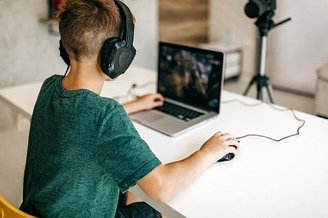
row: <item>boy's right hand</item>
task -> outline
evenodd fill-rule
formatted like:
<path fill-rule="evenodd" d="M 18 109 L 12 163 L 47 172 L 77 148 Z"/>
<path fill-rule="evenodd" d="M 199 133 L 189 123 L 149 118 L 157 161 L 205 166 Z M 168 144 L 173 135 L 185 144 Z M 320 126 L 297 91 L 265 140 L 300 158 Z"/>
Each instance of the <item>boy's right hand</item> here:
<path fill-rule="evenodd" d="M 237 150 L 239 146 L 239 143 L 236 138 L 232 135 L 227 133 L 225 134 L 221 132 L 217 132 L 209 139 L 203 144 L 200 150 L 203 152 L 205 152 L 211 157 L 213 162 L 216 162 L 227 154 L 230 153 L 236 154 Z"/>
<path fill-rule="evenodd" d="M 230 134 L 225 134 L 221 132 L 218 132 L 205 142 L 199 150 L 195 152 L 185 159 L 159 166 L 153 170 L 141 179 L 138 184 L 150 197 L 158 201 L 166 202 L 201 175 L 206 169 L 224 156 L 229 153 L 235 154 L 239 145 L 239 144 L 235 137 Z"/>

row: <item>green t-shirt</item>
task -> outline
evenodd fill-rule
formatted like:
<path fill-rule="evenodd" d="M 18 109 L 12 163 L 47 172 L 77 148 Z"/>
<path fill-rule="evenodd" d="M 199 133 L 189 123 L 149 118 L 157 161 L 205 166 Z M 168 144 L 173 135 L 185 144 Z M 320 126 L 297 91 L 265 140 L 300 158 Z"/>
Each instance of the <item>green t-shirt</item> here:
<path fill-rule="evenodd" d="M 125 192 L 139 180 L 155 168 L 161 164 L 148 146 L 140 137 L 122 106 L 113 99 L 105 98 L 85 89 L 70 91 L 65 91 L 61 85 L 62 76 L 55 75 L 47 79 L 44 83 L 39 94 L 33 113 L 29 137 L 28 152 L 24 178 L 24 191 L 21 209 L 39 217 L 114 217 L 117 207 L 119 191 Z"/>

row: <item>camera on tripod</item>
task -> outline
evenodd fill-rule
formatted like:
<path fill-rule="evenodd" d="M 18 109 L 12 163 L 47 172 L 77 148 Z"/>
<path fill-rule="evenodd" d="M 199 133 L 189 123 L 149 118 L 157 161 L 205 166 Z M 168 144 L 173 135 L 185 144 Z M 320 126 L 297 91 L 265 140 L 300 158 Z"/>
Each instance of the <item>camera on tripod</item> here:
<path fill-rule="evenodd" d="M 245 6 L 245 14 L 250 18 L 255 18 L 260 17 L 267 12 L 273 12 L 276 8 L 276 1 L 274 0 L 249 0 L 249 1 Z"/>
<path fill-rule="evenodd" d="M 271 103 L 275 103 L 274 102 L 272 91 L 272 86 L 269 82 L 269 78 L 266 74 L 265 70 L 266 66 L 266 60 L 267 38 L 270 30 L 282 24 L 291 20 L 291 17 L 277 23 L 275 23 L 272 19 L 275 14 L 276 6 L 276 0 L 250 0 L 245 6 L 245 14 L 250 18 L 257 18 L 255 24 L 258 28 L 261 42 L 259 52 L 259 62 L 258 71 L 249 84 L 244 93 L 244 95 L 247 95 L 252 85 L 256 85 L 257 91 L 257 99 L 264 101 L 264 94 L 265 89 L 267 92 L 268 98 Z"/>

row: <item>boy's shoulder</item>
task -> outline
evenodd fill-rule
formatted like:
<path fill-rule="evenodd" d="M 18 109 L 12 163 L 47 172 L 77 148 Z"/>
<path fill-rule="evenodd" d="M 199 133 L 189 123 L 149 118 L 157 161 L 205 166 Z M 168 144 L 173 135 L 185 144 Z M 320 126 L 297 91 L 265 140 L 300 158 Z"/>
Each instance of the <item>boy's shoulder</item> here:
<path fill-rule="evenodd" d="M 74 90 L 70 91 L 66 91 L 63 87 L 61 82 L 64 76 L 61 75 L 52 75 L 45 80 L 42 86 L 40 93 L 48 92 L 52 92 L 64 101 L 67 102 L 74 102 L 94 110 L 101 111 L 106 113 L 115 110 L 121 111 L 124 110 L 121 104 L 114 99 L 100 96 L 92 91 L 85 89 Z"/>
<path fill-rule="evenodd" d="M 58 75 L 53 75 L 49 77 L 43 82 L 42 88 L 46 87 L 44 86 L 53 85 L 57 80 L 61 80 L 62 76 Z"/>

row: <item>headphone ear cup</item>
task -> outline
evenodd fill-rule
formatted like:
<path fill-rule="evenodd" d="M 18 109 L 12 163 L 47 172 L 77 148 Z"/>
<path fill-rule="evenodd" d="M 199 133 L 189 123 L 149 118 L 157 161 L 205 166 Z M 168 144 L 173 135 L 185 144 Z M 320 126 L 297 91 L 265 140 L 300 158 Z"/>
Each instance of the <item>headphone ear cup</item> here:
<path fill-rule="evenodd" d="M 108 76 L 113 79 L 119 76 L 125 72 L 131 64 L 135 56 L 136 52 L 135 48 L 134 47 L 130 48 L 127 47 L 125 41 L 118 38 L 108 38 L 104 43 L 101 50 L 100 55 L 100 65 L 103 72 Z"/>
<path fill-rule="evenodd" d="M 118 38 L 114 37 L 106 40 L 103 45 L 100 52 L 100 65 L 103 72 L 108 76 L 112 78 L 111 73 L 113 71 L 114 67 L 113 63 L 112 65 L 112 60 L 115 55 L 116 51 L 115 49 L 115 45 L 119 40 Z"/>
<path fill-rule="evenodd" d="M 136 51 L 134 47 L 130 48 L 127 47 L 125 41 L 120 41 L 121 47 L 117 50 L 115 59 L 112 61 L 116 61 L 114 63 L 115 69 L 114 67 L 115 72 L 113 72 L 114 76 L 114 78 L 119 76 L 125 72 L 129 67 L 133 61 L 136 54 Z"/>
<path fill-rule="evenodd" d="M 60 55 L 65 63 L 69 66 L 70 66 L 70 60 L 67 52 L 63 45 L 61 39 L 59 42 L 59 47 Z"/>

